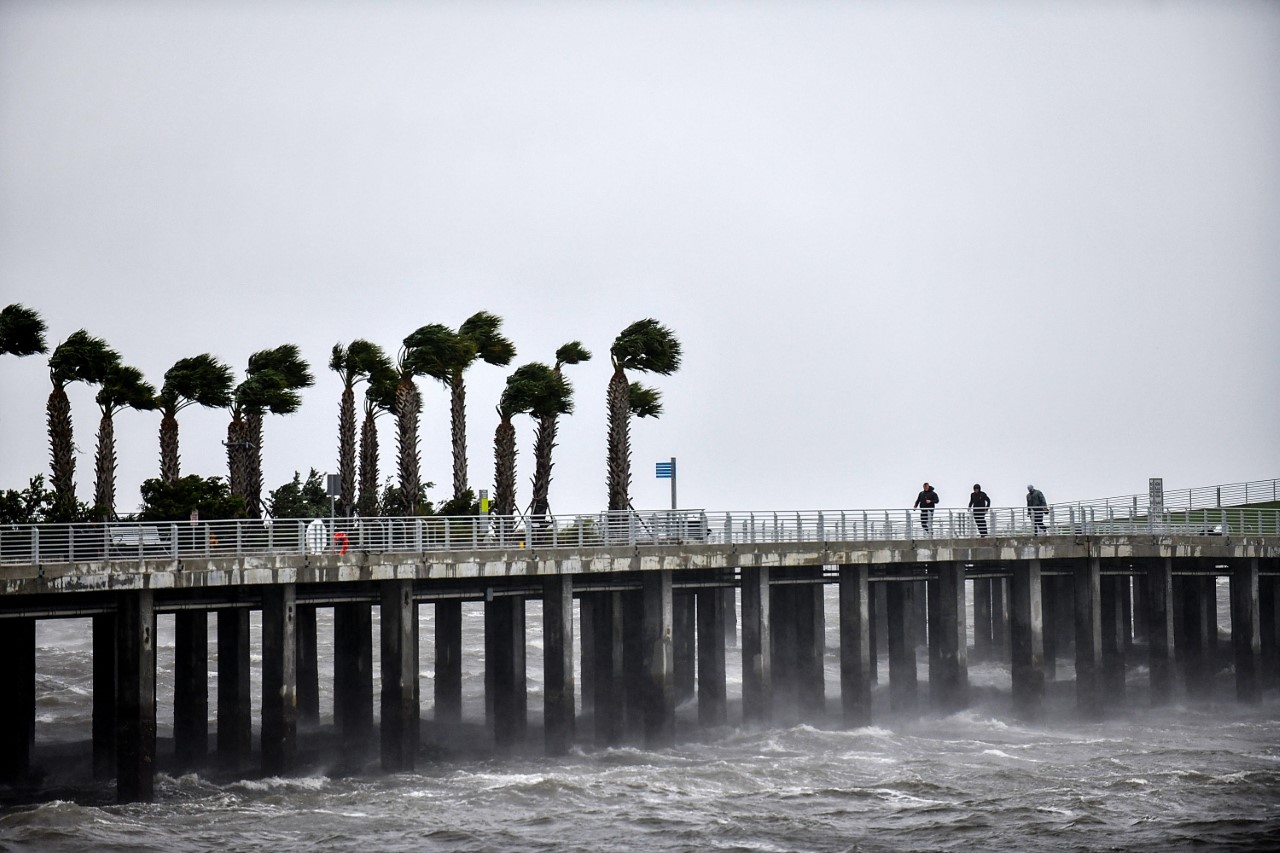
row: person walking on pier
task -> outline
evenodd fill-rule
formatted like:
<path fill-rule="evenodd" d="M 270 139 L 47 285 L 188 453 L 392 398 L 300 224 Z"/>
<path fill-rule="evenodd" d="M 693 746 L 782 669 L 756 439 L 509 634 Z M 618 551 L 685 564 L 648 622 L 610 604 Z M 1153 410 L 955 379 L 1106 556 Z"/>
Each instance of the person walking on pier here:
<path fill-rule="evenodd" d="M 987 515 L 991 502 L 989 497 L 981 488 L 980 484 L 975 483 L 968 504 L 972 511 L 976 526 L 981 537 L 986 537 L 988 532 L 987 523 Z"/>
<path fill-rule="evenodd" d="M 926 532 L 930 531 L 934 508 L 939 501 L 939 496 L 929 483 L 925 482 L 922 490 L 917 497 L 913 507 L 920 508 L 920 522 L 922 527 Z"/>
<path fill-rule="evenodd" d="M 1027 511 L 1033 522 L 1033 531 L 1037 534 L 1048 531 L 1044 521 L 1047 504 L 1044 494 L 1032 485 L 1027 485 L 1028 492 L 1026 500 L 1028 509 Z"/>

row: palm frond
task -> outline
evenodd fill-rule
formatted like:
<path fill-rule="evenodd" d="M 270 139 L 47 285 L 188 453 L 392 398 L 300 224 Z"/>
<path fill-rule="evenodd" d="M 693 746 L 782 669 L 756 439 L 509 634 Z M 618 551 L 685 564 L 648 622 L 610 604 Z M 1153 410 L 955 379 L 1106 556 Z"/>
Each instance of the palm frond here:
<path fill-rule="evenodd" d="M 63 387 L 72 382 L 83 382 L 94 385 L 101 384 L 111 369 L 119 363 L 120 357 L 104 340 L 92 336 L 86 330 L 82 329 L 75 332 L 54 350 L 49 362 L 51 378 L 55 386 Z"/>
<path fill-rule="evenodd" d="M 613 363 L 625 369 L 669 375 L 679 369 L 682 353 L 681 344 L 670 329 L 650 318 L 632 324 L 621 332 L 610 349 Z"/>
<path fill-rule="evenodd" d="M 659 390 L 641 384 L 637 382 L 631 382 L 629 388 L 629 398 L 631 413 L 637 417 L 658 417 L 662 414 L 661 395 Z"/>
<path fill-rule="evenodd" d="M 20 304 L 7 305 L 0 313 L 0 353 L 22 356 L 47 353 L 47 347 L 44 335 L 47 326 L 37 312 Z"/>
<path fill-rule="evenodd" d="M 581 342 L 575 340 L 561 346 L 555 354 L 557 370 L 563 365 L 571 365 L 589 361 L 592 357 L 591 352 L 586 349 Z"/>

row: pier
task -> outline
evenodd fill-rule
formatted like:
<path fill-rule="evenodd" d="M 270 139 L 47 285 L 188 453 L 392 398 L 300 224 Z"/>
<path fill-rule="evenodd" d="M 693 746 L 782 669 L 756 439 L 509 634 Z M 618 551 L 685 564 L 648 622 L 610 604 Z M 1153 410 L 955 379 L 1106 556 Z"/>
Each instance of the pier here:
<path fill-rule="evenodd" d="M 1017 713 L 1035 719 L 1060 661 L 1071 655 L 1078 712 L 1097 719 L 1123 699 L 1127 666 L 1147 665 L 1152 703 L 1207 695 L 1221 666 L 1233 670 L 1237 699 L 1252 703 L 1280 682 L 1280 510 L 1246 509 L 1122 516 L 1076 507 L 1052 507 L 1044 534 L 1033 529 L 1023 508 L 991 509 L 982 535 L 967 511 L 938 509 L 927 531 L 911 511 L 716 513 L 689 510 L 539 518 L 502 517 L 248 521 L 12 527 L 0 531 L 0 679 L 10 694 L 0 708 L 0 782 L 18 784 L 31 772 L 35 739 L 37 620 L 76 617 L 93 620 L 93 773 L 115 781 L 120 802 L 152 800 L 157 760 L 156 616 L 173 613 L 176 638 L 172 766 L 287 776 L 319 717 L 319 679 L 332 677 L 335 733 L 350 767 L 375 754 L 386 772 L 412 771 L 421 761 L 420 645 L 435 643 L 429 718 L 439 725 L 462 723 L 462 604 L 484 603 L 485 725 L 498 752 L 529 749 L 526 603 L 539 601 L 545 684 L 541 749 L 558 756 L 576 745 L 673 744 L 679 703 L 696 698 L 699 725 L 760 724 L 825 716 L 829 700 L 823 660 L 838 656 L 840 713 L 850 728 L 873 723 L 872 686 L 887 677 L 893 718 L 966 707 L 970 655 L 1009 662 Z M 251 700 L 250 612 L 260 612 L 261 697 L 255 745 Z M 741 719 L 729 718 L 725 662 L 728 643 L 739 643 L 742 659 Z M 317 671 L 316 615 L 332 608 L 334 671 Z M 1231 645 L 1224 661 L 1218 642 L 1217 594 L 1219 578 L 1229 580 Z M 827 649 L 826 599 L 837 596 L 839 648 Z M 209 620 L 216 624 L 216 707 L 210 707 Z M 434 608 L 434 635 L 423 638 L 418 617 L 422 607 Z M 381 695 L 373 693 L 373 643 L 379 643 Z M 925 679 L 920 678 L 917 649 L 928 649 Z"/>

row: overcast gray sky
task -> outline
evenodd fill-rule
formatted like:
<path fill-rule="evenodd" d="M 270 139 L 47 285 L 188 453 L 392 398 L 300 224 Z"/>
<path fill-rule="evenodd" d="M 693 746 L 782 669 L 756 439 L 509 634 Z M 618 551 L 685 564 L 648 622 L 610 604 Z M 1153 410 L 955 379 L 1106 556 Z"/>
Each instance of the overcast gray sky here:
<path fill-rule="evenodd" d="M 562 426 L 551 496 L 555 512 L 597 511 L 605 506 L 605 398 L 611 341 L 631 321 L 652 316 L 674 329 L 686 349 L 681 372 L 648 380 L 664 393 L 665 415 L 633 423 L 633 500 L 638 509 L 666 506 L 669 483 L 653 479 L 653 462 L 679 457 L 680 505 L 713 509 L 875 508 L 909 505 L 925 478 L 954 506 L 981 480 L 997 505 L 1018 505 L 1032 481 L 1053 501 L 1143 492 L 1151 475 L 1175 488 L 1280 476 L 1280 2 L 469 3 L 24 2 L 0 1 L 0 303 L 23 302 L 45 316 L 52 347 L 81 326 L 103 337 L 158 385 L 174 360 L 209 350 L 242 372 L 251 352 L 289 342 L 300 345 L 318 377 L 298 415 L 267 419 L 264 476 L 271 489 L 310 467 L 335 471 L 338 378 L 326 368 L 330 346 L 362 336 L 393 350 L 423 323 L 457 324 L 481 308 L 500 314 L 524 364 L 580 338 L 597 358 L 572 370 L 578 409 Z M 0 359 L 0 488 L 16 488 L 47 467 L 47 359 Z M 158 474 L 158 414 L 125 412 L 117 418 L 121 511 L 136 507 L 138 482 Z M 491 488 L 494 407 L 508 371 L 479 364 L 468 373 L 471 480 Z M 226 412 L 190 409 L 181 416 L 183 473 L 225 476 Z M 422 467 L 437 499 L 449 491 L 448 405 L 443 387 L 424 384 Z M 72 389 L 81 498 L 90 498 L 97 413 L 90 389 Z M 519 423 L 519 505 L 528 505 L 532 424 Z M 384 476 L 395 472 L 391 420 L 382 420 Z"/>

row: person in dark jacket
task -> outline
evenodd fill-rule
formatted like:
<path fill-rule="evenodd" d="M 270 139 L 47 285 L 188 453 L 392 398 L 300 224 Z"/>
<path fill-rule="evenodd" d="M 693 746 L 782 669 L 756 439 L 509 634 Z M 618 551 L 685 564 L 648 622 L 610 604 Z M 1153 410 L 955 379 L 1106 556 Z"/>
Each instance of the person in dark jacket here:
<path fill-rule="evenodd" d="M 934 508 L 939 503 L 939 496 L 929 483 L 925 482 L 922 490 L 917 497 L 913 507 L 921 509 L 920 522 L 923 529 L 929 532 L 931 524 Z"/>
<path fill-rule="evenodd" d="M 1027 503 L 1027 512 L 1032 517 L 1034 533 L 1048 532 L 1044 521 L 1047 504 L 1046 499 L 1042 492 L 1032 485 L 1028 485 Z"/>
<path fill-rule="evenodd" d="M 972 511 L 976 526 L 981 537 L 986 537 L 988 532 L 987 523 L 987 515 L 991 502 L 989 497 L 981 488 L 980 484 L 975 483 L 968 504 Z"/>

